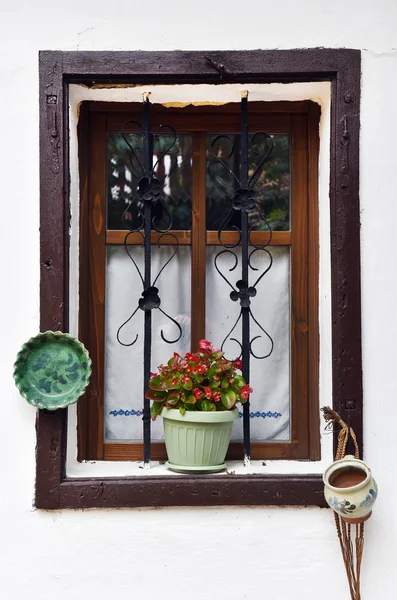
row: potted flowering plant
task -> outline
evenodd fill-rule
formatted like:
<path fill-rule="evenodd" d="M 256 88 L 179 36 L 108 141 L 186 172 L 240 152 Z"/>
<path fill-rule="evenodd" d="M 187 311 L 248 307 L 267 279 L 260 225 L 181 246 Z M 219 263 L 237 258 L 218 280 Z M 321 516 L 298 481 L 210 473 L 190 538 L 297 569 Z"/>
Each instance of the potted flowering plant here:
<path fill-rule="evenodd" d="M 233 422 L 239 415 L 236 405 L 247 401 L 252 390 L 238 372 L 243 367 L 240 359 L 230 361 L 224 358 L 224 353 L 216 349 L 206 339 L 199 342 L 199 351 L 195 353 L 188 352 L 183 358 L 176 352 L 166 365 L 159 365 L 158 373 L 152 374 L 146 397 L 153 401 L 151 412 L 153 421 L 160 413 L 163 418 L 165 441 L 169 460 L 167 464 L 172 470 L 180 472 L 199 471 L 213 472 L 222 470 L 226 467 L 224 460 L 230 440 Z"/>

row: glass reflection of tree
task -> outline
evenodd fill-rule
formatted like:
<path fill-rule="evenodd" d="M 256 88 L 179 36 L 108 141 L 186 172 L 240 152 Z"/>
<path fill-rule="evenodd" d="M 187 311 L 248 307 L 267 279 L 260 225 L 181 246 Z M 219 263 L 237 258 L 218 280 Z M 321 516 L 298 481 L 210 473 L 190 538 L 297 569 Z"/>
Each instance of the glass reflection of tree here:
<path fill-rule="evenodd" d="M 259 209 L 266 217 L 272 230 L 284 231 L 289 229 L 290 177 L 290 141 L 288 135 L 273 135 L 273 145 L 272 160 L 265 164 L 259 175 L 257 181 L 253 187 L 257 191 L 256 202 Z M 231 206 L 231 202 L 238 185 L 236 181 L 207 151 L 207 229 L 217 230 Z M 233 173 L 239 173 L 240 169 L 239 135 L 230 135 L 234 147 L 231 154 L 232 147 L 230 142 L 223 138 L 217 142 L 215 150 Z M 249 155 L 249 177 L 252 176 L 264 151 L 265 140 L 260 135 Z M 255 230 L 267 230 L 266 225 L 260 217 L 258 211 L 254 210 L 249 215 L 249 225 Z M 236 212 L 233 216 L 238 222 L 231 221 L 227 229 L 232 229 L 234 225 L 240 227 L 241 212 Z M 212 134 L 207 137 L 207 147 L 209 147 L 216 134 Z"/>
<path fill-rule="evenodd" d="M 164 181 L 163 195 L 173 223 L 173 229 L 191 229 L 191 160 L 192 150 L 191 137 L 187 135 L 178 135 L 177 141 L 170 152 L 165 155 L 157 162 L 158 158 L 170 144 L 171 138 L 166 134 L 156 135 L 153 144 L 153 163 L 158 180 Z M 140 172 L 137 165 L 131 165 L 128 149 L 121 134 L 113 131 L 108 136 L 107 196 L 108 200 L 108 229 L 123 229 L 122 218 L 123 213 L 133 197 L 140 177 Z M 140 161 L 142 156 L 140 134 L 130 134 L 131 142 Z M 168 225 L 162 222 L 161 205 L 159 204 L 157 208 L 159 212 L 156 221 L 159 227 Z M 133 224 L 137 216 L 133 208 L 126 216 Z"/>

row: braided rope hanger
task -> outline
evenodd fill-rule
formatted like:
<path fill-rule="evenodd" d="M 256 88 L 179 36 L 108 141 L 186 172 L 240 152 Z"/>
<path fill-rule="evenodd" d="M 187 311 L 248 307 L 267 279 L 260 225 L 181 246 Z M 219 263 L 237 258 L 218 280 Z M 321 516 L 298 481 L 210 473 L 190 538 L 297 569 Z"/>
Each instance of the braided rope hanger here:
<path fill-rule="evenodd" d="M 353 525 L 345 520 L 333 510 L 335 523 L 347 575 L 350 590 L 351 600 L 361 600 L 360 589 L 360 581 L 361 567 L 364 544 L 364 522 L 358 523 Z M 356 459 L 360 459 L 358 446 L 356 436 L 353 429 L 346 424 L 337 412 L 328 407 L 324 407 L 322 410 L 324 414 L 324 418 L 326 422 L 337 424 L 340 428 L 336 453 L 335 460 L 340 460 L 345 457 L 347 444 L 350 436 L 353 442 L 355 451 L 354 455 Z M 353 546 L 352 537 L 352 527 L 356 527 L 355 534 L 355 543 Z"/>

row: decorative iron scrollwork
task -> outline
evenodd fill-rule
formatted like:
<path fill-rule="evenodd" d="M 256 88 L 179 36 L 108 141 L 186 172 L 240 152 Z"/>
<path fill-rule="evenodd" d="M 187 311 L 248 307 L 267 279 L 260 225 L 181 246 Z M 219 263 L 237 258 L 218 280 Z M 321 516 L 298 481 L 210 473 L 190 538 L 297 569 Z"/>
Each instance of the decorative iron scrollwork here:
<path fill-rule="evenodd" d="M 270 356 L 273 351 L 274 343 L 270 335 L 254 316 L 251 306 L 251 301 L 257 294 L 257 286 L 272 266 L 273 258 L 267 247 L 271 243 L 272 235 L 272 230 L 265 216 L 259 208 L 257 200 L 257 194 L 254 187 L 258 180 L 264 166 L 270 159 L 273 148 L 273 142 L 271 136 L 264 132 L 256 132 L 249 142 L 248 131 L 248 114 L 247 93 L 241 95 L 240 171 L 237 175 L 214 149 L 221 138 L 229 144 L 226 158 L 232 157 L 235 151 L 235 146 L 231 137 L 227 135 L 218 135 L 211 141 L 210 152 L 215 160 L 208 168 L 208 173 L 213 180 L 220 183 L 221 188 L 225 189 L 214 170 L 214 164 L 219 163 L 233 179 L 238 186 L 230 200 L 232 206 L 218 229 L 218 239 L 223 249 L 218 252 L 214 259 L 214 267 L 231 289 L 230 299 L 235 302 L 240 301 L 240 312 L 236 321 L 222 343 L 222 351 L 228 339 L 238 344 L 243 365 L 243 375 L 248 384 L 250 377 L 250 356 L 259 359 L 264 359 Z M 249 227 L 248 217 L 255 209 L 263 223 L 264 222 L 269 233 L 268 243 L 259 246 L 254 243 L 251 235 L 254 227 Z M 221 256 L 230 255 L 233 259 L 233 265 L 229 268 L 229 272 L 233 272 L 239 264 L 239 258 L 235 250 L 239 245 L 241 249 L 241 278 L 233 285 L 219 267 L 218 262 Z M 249 271 L 259 271 L 252 263 L 252 258 L 258 251 L 265 252 L 269 259 L 269 263 L 256 280 L 253 285 L 249 285 Z M 253 343 L 262 337 L 262 333 L 250 339 L 250 319 L 254 322 L 268 341 L 268 350 L 262 355 L 253 350 Z M 245 461 L 249 461 L 250 453 L 250 426 L 249 421 L 250 415 L 249 402 L 244 407 L 244 415 L 243 420 Z M 237 243 L 232 244 L 226 244 L 223 238 L 225 232 L 232 222 L 232 229 L 238 233 Z M 257 165 L 252 175 L 248 174 L 248 164 L 249 152 L 253 153 L 259 157 Z M 267 147 L 262 155 L 254 148 L 260 135 L 268 141 Z M 242 342 L 231 336 L 240 322 L 242 322 Z M 241 227 L 236 226 L 233 217 L 237 211 L 241 216 Z M 249 247 L 254 248 L 249 252 Z"/>
<path fill-rule="evenodd" d="M 140 177 L 134 194 L 123 214 L 122 221 L 127 231 L 124 241 L 124 250 L 134 265 L 142 283 L 143 289 L 137 306 L 129 317 L 119 328 L 117 332 L 117 341 L 124 346 L 133 346 L 138 339 L 138 334 L 128 343 L 122 341 L 120 336 L 122 331 L 140 309 L 144 312 L 144 395 L 150 376 L 152 328 L 151 317 L 152 310 L 157 309 L 177 327 L 177 337 L 171 340 L 166 338 L 162 329 L 159 336 L 167 343 L 176 343 L 182 337 L 182 329 L 179 323 L 162 309 L 159 289 L 156 285 L 159 277 L 178 251 L 178 238 L 170 232 L 172 224 L 172 219 L 162 196 L 163 184 L 155 174 L 157 165 L 176 143 L 177 135 L 173 127 L 161 124 L 155 133 L 150 132 L 150 101 L 146 97 L 143 108 L 143 124 L 131 120 L 126 122 L 122 130 L 122 135 L 129 150 L 129 160 L 132 171 Z M 158 239 L 158 248 L 164 236 L 171 236 L 175 245 L 175 249 L 171 256 L 160 269 L 155 279 L 151 280 L 151 230 L 161 234 Z M 142 273 L 136 261 L 129 250 L 128 245 L 129 236 L 135 233 L 141 234 L 144 253 L 144 272 Z M 145 398 L 143 415 L 144 431 L 144 463 L 150 463 L 150 401 Z M 161 152 L 155 164 L 153 164 L 153 143 L 164 130 L 172 134 L 172 140 L 168 147 Z M 142 162 L 140 159 L 138 149 L 133 146 L 126 132 L 131 126 L 135 126 L 140 131 L 142 143 Z M 131 210 L 136 214 L 134 226 L 131 218 Z M 165 223 L 165 227 L 161 227 L 161 223 Z"/>

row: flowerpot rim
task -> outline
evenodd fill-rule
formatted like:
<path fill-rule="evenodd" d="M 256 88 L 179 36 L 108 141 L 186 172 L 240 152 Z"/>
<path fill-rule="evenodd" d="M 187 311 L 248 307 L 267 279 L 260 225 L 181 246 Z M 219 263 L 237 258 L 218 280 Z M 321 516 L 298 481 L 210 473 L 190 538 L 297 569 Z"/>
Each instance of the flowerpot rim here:
<path fill-rule="evenodd" d="M 369 482 L 372 476 L 371 470 L 364 461 L 356 458 L 352 455 L 346 455 L 344 458 L 333 462 L 325 471 L 323 475 L 323 482 L 329 489 L 336 492 L 347 491 L 357 491 L 366 486 Z M 366 478 L 361 482 L 353 486 L 344 488 L 333 486 L 329 480 L 331 475 L 335 472 L 350 467 L 354 467 L 365 472 Z"/>
<path fill-rule="evenodd" d="M 213 423 L 228 422 L 236 420 L 239 416 L 239 412 L 237 408 L 229 410 L 221 411 L 186 411 L 184 415 L 180 413 L 179 409 L 163 408 L 161 416 L 166 419 L 184 422 L 207 423 Z"/>

